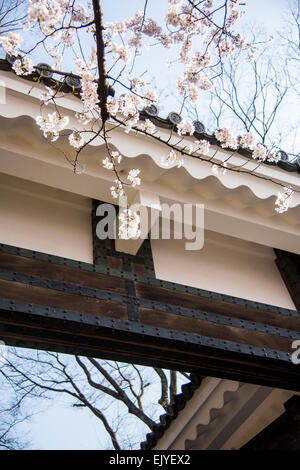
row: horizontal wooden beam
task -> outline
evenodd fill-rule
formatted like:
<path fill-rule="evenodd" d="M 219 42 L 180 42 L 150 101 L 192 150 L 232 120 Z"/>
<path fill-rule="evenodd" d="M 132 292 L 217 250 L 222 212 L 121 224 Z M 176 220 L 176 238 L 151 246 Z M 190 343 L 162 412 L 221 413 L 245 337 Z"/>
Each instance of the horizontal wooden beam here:
<path fill-rule="evenodd" d="M 66 352 L 187 371 L 197 371 L 203 374 L 300 391 L 300 368 L 291 362 L 292 340 L 300 338 L 300 312 L 274 307 L 155 279 L 151 256 L 146 248 L 136 256 L 118 253 L 107 244 L 98 250 L 98 265 L 92 265 L 7 246 L 0 246 L 0 339 L 8 344 Z"/>
<path fill-rule="evenodd" d="M 125 280 L 117 277 L 95 272 L 92 265 L 86 265 L 87 270 L 83 269 L 78 269 L 68 266 L 47 261 L 42 261 L 38 259 L 15 255 L 3 252 L 0 252 L 0 268 L 2 268 L 12 272 L 21 273 L 46 279 L 72 283 L 83 287 L 100 288 L 113 292 L 125 293 Z M 118 269 L 117 263 L 111 259 L 111 266 L 112 268 L 116 267 Z M 60 259 L 64 263 L 64 259 Z"/>
<path fill-rule="evenodd" d="M 258 358 L 247 353 L 224 350 L 216 341 L 212 346 L 201 344 L 203 338 L 199 339 L 174 334 L 173 339 L 166 333 L 164 338 L 162 330 L 158 336 L 154 327 L 150 332 L 146 327 L 133 325 L 129 326 L 128 322 L 117 322 L 113 320 L 106 320 L 94 317 L 94 325 L 86 315 L 80 316 L 66 311 L 60 320 L 56 311 L 54 316 L 50 310 L 46 316 L 33 313 L 21 312 L 20 306 L 18 311 L 12 311 L 0 309 L 0 337 L 8 344 L 16 346 L 56 351 L 66 353 L 120 361 L 189 372 L 193 372 L 224 378 L 291 390 L 300 391 L 300 374 L 299 367 L 277 359 L 264 357 Z"/>
<path fill-rule="evenodd" d="M 273 334 L 270 334 L 238 328 L 233 326 L 210 322 L 211 321 L 194 318 L 189 318 L 182 316 L 146 308 L 140 309 L 140 319 L 143 324 L 174 330 L 183 331 L 187 333 L 194 333 L 221 340 L 229 341 L 282 351 L 289 352 L 291 348 L 291 339 Z"/>

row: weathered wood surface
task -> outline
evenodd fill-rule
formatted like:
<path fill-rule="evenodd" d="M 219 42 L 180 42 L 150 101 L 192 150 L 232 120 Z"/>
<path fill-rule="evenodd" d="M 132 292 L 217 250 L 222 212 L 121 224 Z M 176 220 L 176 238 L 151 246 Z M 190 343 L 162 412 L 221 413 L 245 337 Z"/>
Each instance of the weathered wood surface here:
<path fill-rule="evenodd" d="M 81 266 L 78 262 L 74 268 L 61 259 L 57 264 L 50 256 L 48 260 L 35 259 L 35 254 L 24 256 L 20 254 L 0 252 L 0 338 L 9 344 L 92 356 L 188 371 L 199 371 L 203 374 L 300 391 L 300 368 L 292 363 L 288 357 L 293 351 L 291 347 L 292 341 L 300 336 L 300 313 L 294 312 L 232 298 L 159 281 L 155 279 L 151 264 L 143 263 L 143 257 L 127 257 L 108 249 L 104 259 L 106 267 L 99 274 L 92 265 Z"/>

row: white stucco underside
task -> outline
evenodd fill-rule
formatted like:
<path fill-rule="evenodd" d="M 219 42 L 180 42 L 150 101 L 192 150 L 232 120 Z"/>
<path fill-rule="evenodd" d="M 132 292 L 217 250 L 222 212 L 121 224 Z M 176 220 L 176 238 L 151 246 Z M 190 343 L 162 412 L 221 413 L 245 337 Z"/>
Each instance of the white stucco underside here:
<path fill-rule="evenodd" d="M 273 249 L 206 230 L 204 237 L 204 247 L 198 251 L 187 251 L 184 246 L 185 240 L 152 240 L 152 246 L 155 269 L 158 278 L 187 285 L 238 297 L 287 308 L 296 309 L 292 301 L 275 263 L 275 254 Z"/>
<path fill-rule="evenodd" d="M 153 450 L 232 450 L 239 449 L 271 423 L 285 411 L 284 404 L 293 394 L 293 392 L 265 387 L 228 380 L 207 377 L 203 381 L 190 400 L 158 441 Z"/>
<path fill-rule="evenodd" d="M 78 195 L 58 190 L 34 183 L 0 174 L 0 242 L 10 245 L 60 256 L 73 259 L 92 263 L 91 201 Z"/>

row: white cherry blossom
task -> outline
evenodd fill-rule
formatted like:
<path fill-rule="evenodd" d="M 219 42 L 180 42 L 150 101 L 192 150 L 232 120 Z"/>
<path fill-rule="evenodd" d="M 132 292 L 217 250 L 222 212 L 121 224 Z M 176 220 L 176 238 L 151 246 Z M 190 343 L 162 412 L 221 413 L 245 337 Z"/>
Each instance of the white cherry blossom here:
<path fill-rule="evenodd" d="M 131 209 L 124 209 L 119 215 L 119 238 L 127 240 L 136 238 L 140 237 L 141 233 L 139 228 L 140 224 L 140 218 L 137 213 L 132 211 Z"/>
<path fill-rule="evenodd" d="M 85 142 L 85 141 L 82 135 L 78 132 L 73 132 L 73 133 L 69 135 L 69 141 L 71 146 L 75 148 L 79 148 L 83 146 Z"/>
<path fill-rule="evenodd" d="M 183 159 L 178 156 L 176 152 L 172 149 L 167 156 L 163 156 L 161 159 L 161 165 L 167 168 L 174 167 L 172 166 L 177 166 L 177 168 L 179 168 L 183 165 L 184 161 Z"/>
<path fill-rule="evenodd" d="M 264 145 L 260 144 L 258 144 L 253 147 L 253 151 L 252 155 L 253 159 L 258 159 L 258 161 L 265 161 L 267 157 L 267 149 Z"/>
<path fill-rule="evenodd" d="M 212 168 L 213 173 L 217 175 L 220 174 L 224 175 L 227 171 L 227 162 L 224 162 L 220 164 L 213 164 L 211 170 Z"/>
<path fill-rule="evenodd" d="M 153 135 L 156 130 L 156 126 L 148 119 L 146 119 L 145 122 L 140 125 L 141 130 L 145 131 L 147 133 Z"/>
<path fill-rule="evenodd" d="M 106 157 L 106 158 L 102 160 L 103 166 L 105 168 L 109 170 L 113 170 L 114 166 L 112 162 L 109 157 Z"/>
<path fill-rule="evenodd" d="M 184 135 L 186 134 L 193 135 L 195 131 L 195 128 L 193 124 L 190 120 L 182 120 L 177 126 L 177 131 L 179 135 Z"/>
<path fill-rule="evenodd" d="M 9 32 L 7 36 L 1 36 L 0 39 L 0 43 L 5 51 L 7 53 L 13 56 L 18 56 L 19 53 L 18 50 L 22 41 L 23 41 L 22 37 L 17 33 Z"/>
<path fill-rule="evenodd" d="M 114 186 L 110 187 L 110 189 L 112 197 L 116 199 L 124 195 L 124 189 L 122 184 L 120 180 L 117 179 L 115 180 L 116 186 Z"/>
<path fill-rule="evenodd" d="M 139 176 L 138 175 L 140 174 L 140 170 L 138 169 L 134 169 L 130 170 L 127 177 L 128 181 L 130 181 L 132 187 L 134 187 L 141 184 L 141 180 Z"/>
<path fill-rule="evenodd" d="M 49 138 L 52 142 L 56 141 L 59 137 L 59 132 L 63 130 L 67 126 L 69 122 L 69 116 L 63 116 L 57 113 L 58 112 L 54 112 L 49 114 L 46 116 L 37 116 L 36 121 L 39 126 L 43 132 L 44 138 Z"/>
<path fill-rule="evenodd" d="M 226 127 L 222 127 L 224 128 L 218 128 L 215 132 L 215 136 L 220 143 L 221 141 L 221 147 L 224 148 L 236 149 L 238 148 L 238 144 L 237 139 L 233 136 L 232 131 L 228 128 Z"/>
<path fill-rule="evenodd" d="M 290 205 L 292 204 L 293 190 L 291 187 L 284 187 L 283 190 L 278 192 L 278 195 L 275 204 L 275 211 L 279 213 L 283 213 L 287 211 Z"/>
<path fill-rule="evenodd" d="M 246 132 L 242 134 L 239 139 L 239 145 L 243 148 L 247 148 L 251 150 L 254 148 L 255 140 L 253 134 L 250 132 Z"/>
<path fill-rule="evenodd" d="M 34 66 L 32 60 L 27 57 L 23 57 L 25 58 L 15 60 L 12 66 L 12 68 L 18 76 L 19 75 L 25 75 L 23 76 L 29 75 L 33 72 Z"/>
<path fill-rule="evenodd" d="M 207 155 L 209 153 L 210 147 L 210 142 L 205 139 L 201 139 L 203 140 L 196 140 L 195 142 L 197 146 L 197 151 L 204 155 Z"/>

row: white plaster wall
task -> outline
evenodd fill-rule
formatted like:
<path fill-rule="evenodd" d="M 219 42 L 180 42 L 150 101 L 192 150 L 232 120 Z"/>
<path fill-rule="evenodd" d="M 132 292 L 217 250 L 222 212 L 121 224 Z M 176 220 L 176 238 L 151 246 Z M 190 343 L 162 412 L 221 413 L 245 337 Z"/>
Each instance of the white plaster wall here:
<path fill-rule="evenodd" d="M 161 279 L 207 290 L 287 308 L 296 309 L 283 282 L 275 263 L 275 255 L 272 248 L 267 247 L 210 231 L 205 231 L 204 246 L 200 251 L 185 251 L 185 240 L 151 240 L 156 276 Z"/>
<path fill-rule="evenodd" d="M 0 242 L 6 244 L 60 256 L 80 261 L 92 263 L 91 200 L 77 195 L 6 175 L 0 174 Z"/>
<path fill-rule="evenodd" d="M 272 248 L 206 230 L 203 250 L 196 251 L 185 251 L 185 240 L 152 240 L 153 257 L 157 277 L 163 279 L 208 290 L 288 308 L 295 308 L 274 262 L 275 256 Z M 90 215 L 91 207 L 91 200 L 82 196 L 0 173 L 0 242 L 90 263 L 92 262 L 92 235 Z"/>

